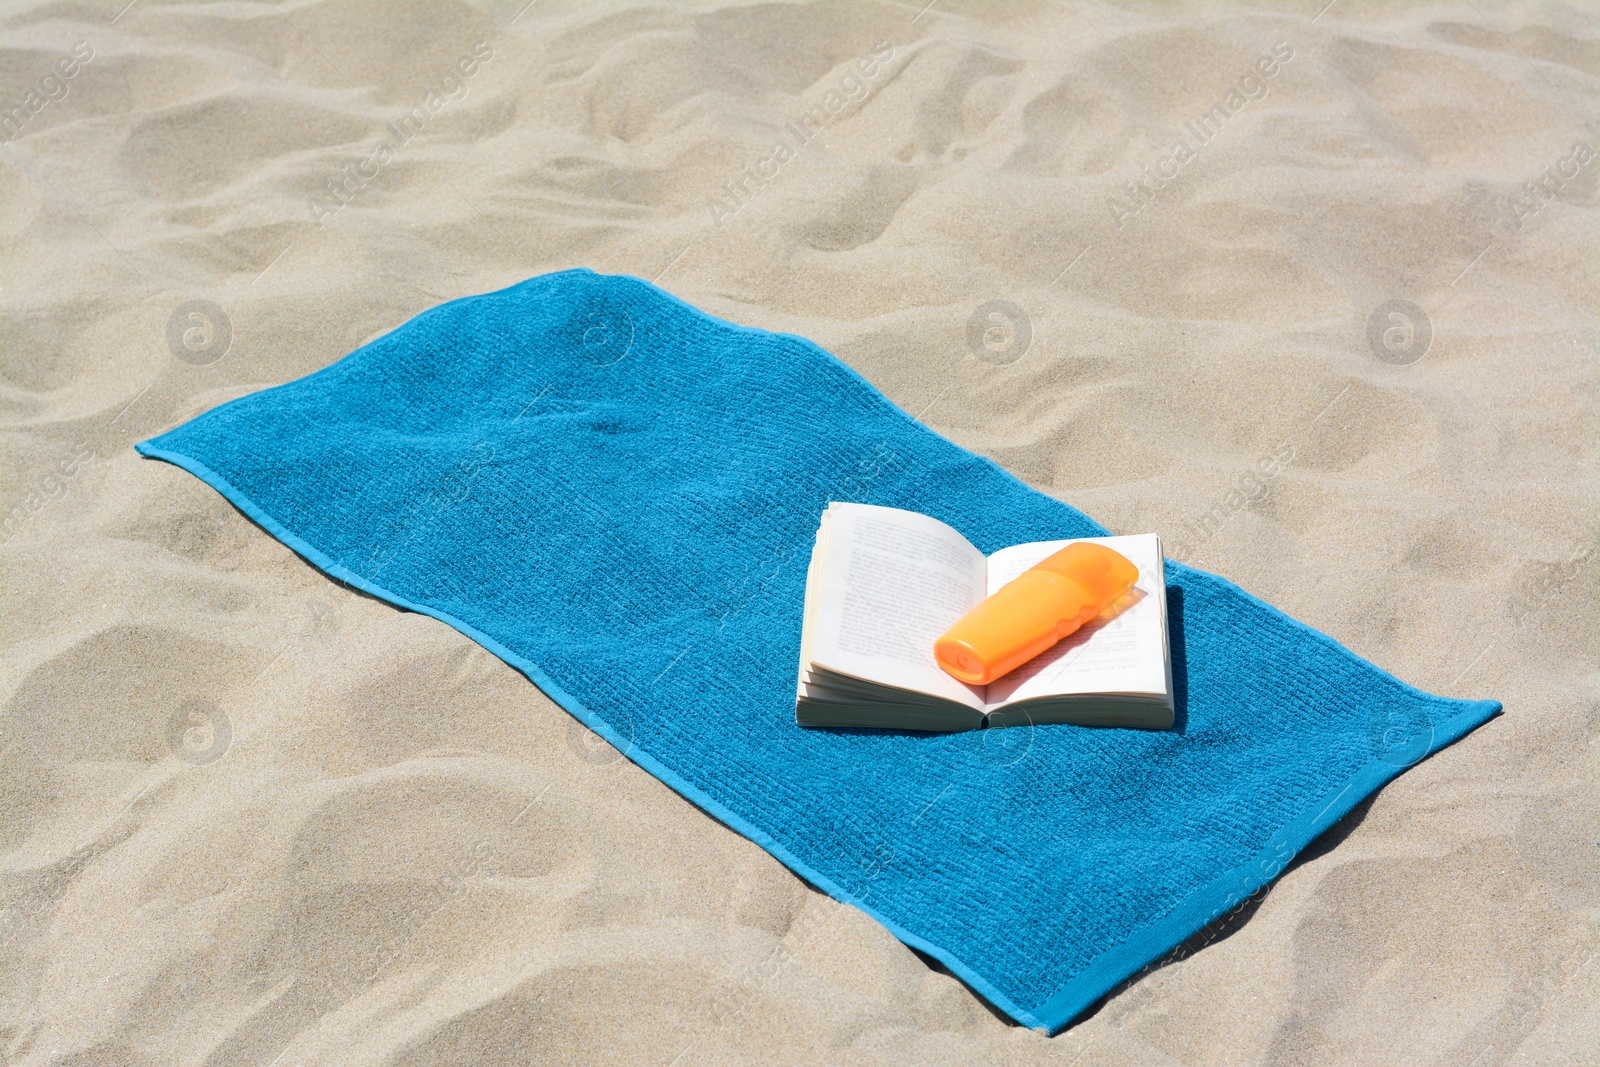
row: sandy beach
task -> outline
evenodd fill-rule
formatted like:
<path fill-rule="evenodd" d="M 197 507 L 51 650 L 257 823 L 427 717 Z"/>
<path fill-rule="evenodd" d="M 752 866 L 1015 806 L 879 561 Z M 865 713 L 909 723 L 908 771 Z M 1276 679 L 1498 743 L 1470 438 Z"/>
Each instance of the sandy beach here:
<path fill-rule="evenodd" d="M 1600 15 L 1582 3 L 1299 1 L 1271 7 L 1080 3 L 485 4 L 60 2 L 11 4 L 0 18 L 0 290 L 3 362 L 0 785 L 4 1059 L 17 1065 L 999 1064 L 1589 1064 L 1600 1062 L 1600 609 L 1596 394 L 1600 299 Z M 933 429 L 1122 533 L 1159 532 L 1169 557 L 1224 575 L 1422 690 L 1505 702 L 1503 715 L 1399 777 L 1313 845 L 1272 886 L 1052 1038 L 1017 1025 L 867 917 L 819 892 L 599 740 L 514 670 L 458 632 L 333 583 L 183 470 L 135 456 L 132 445 L 228 400 L 306 375 L 438 303 L 573 266 L 639 276 L 728 321 L 811 337 Z"/>

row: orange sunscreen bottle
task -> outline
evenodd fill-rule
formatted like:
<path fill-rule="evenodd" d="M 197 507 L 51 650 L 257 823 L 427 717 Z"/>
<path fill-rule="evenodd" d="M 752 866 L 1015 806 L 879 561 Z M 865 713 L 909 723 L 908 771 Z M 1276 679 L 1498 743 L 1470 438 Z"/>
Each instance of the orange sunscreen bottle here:
<path fill-rule="evenodd" d="M 934 643 L 936 662 L 946 673 L 967 684 L 986 685 L 1048 650 L 1125 595 L 1138 579 L 1139 571 L 1126 557 L 1100 544 L 1078 542 L 1056 552 L 999 589 L 966 614 Z"/>

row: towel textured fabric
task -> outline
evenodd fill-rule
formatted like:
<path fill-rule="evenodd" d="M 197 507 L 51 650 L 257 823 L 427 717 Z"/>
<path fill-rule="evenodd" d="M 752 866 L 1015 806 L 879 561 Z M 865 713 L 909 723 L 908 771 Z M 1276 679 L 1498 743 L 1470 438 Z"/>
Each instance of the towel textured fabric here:
<path fill-rule="evenodd" d="M 333 577 L 454 626 L 506 661 L 641 766 L 836 898 L 860 907 L 906 943 L 935 957 L 1017 1021 L 1056 1032 L 1121 981 L 1275 877 L 1295 853 L 1383 783 L 1498 712 L 1497 702 L 1441 699 L 1410 687 L 1222 579 L 1169 561 L 1167 570 L 1179 719 L 1168 732 L 1048 726 L 941 735 L 799 729 L 793 707 L 806 564 L 820 513 L 831 499 L 919 510 L 955 526 L 986 553 L 1018 542 L 1106 534 L 1094 521 L 920 426 L 834 357 L 803 338 L 730 325 L 636 279 L 569 270 L 432 309 L 319 373 L 224 405 L 138 447 L 200 476 L 267 530 Z"/>

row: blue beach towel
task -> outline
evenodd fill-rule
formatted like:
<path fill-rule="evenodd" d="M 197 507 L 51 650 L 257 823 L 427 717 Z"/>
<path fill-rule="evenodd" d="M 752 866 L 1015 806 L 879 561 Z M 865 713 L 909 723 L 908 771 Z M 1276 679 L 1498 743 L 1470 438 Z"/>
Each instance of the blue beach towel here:
<path fill-rule="evenodd" d="M 1390 778 L 1493 716 L 1500 704 L 1437 698 L 1410 687 L 1217 576 L 1167 563 L 1178 719 L 1170 732 L 1048 726 L 941 735 L 799 729 L 793 717 L 805 568 L 820 514 L 831 499 L 918 510 L 955 526 L 985 553 L 1019 542 L 1106 534 L 1096 522 L 917 424 L 854 372 L 808 340 L 718 321 L 642 281 L 578 269 L 436 307 L 314 375 L 228 403 L 137 447 L 199 476 L 271 533 L 328 574 L 396 605 L 443 620 L 501 657 L 638 764 L 834 897 L 861 908 L 909 945 L 935 957 L 1015 1020 L 1055 1033 L 1118 984 L 1275 877 L 1298 851 Z"/>

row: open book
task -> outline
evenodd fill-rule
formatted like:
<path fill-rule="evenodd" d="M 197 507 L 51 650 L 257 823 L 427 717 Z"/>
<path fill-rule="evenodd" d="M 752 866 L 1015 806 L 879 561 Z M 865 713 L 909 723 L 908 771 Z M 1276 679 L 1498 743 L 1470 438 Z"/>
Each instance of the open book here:
<path fill-rule="evenodd" d="M 1141 577 L 1126 597 L 1044 654 L 985 687 L 965 684 L 945 673 L 934 660 L 933 642 L 977 603 L 1072 540 L 1026 543 L 985 556 L 950 525 L 917 513 L 879 506 L 834 502 L 824 511 L 807 576 L 796 709 L 796 721 L 803 726 L 955 731 L 992 726 L 1059 723 L 1167 729 L 1174 719 L 1162 551 L 1156 534 L 1080 539 L 1107 545 L 1137 566 Z"/>

